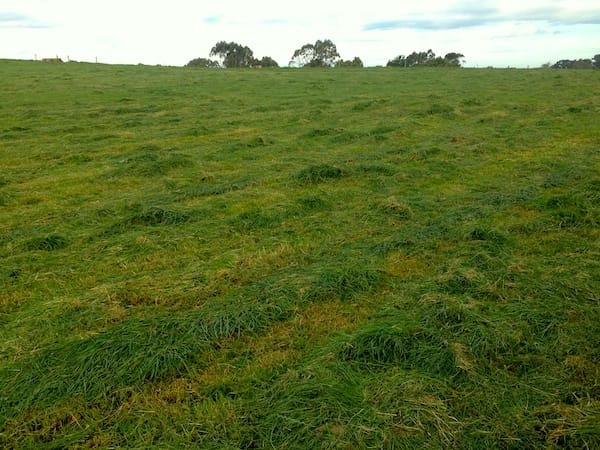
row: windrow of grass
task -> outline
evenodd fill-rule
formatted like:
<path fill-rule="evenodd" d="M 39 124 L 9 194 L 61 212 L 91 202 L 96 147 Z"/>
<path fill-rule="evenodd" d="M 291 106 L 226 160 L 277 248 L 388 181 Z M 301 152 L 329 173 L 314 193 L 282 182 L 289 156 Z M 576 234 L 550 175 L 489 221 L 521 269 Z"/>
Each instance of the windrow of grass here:
<path fill-rule="evenodd" d="M 433 69 L 293 70 L 228 70 L 0 61 L 0 388 L 0 445 L 9 448 L 516 448 L 595 448 L 600 446 L 600 129 L 600 85 L 594 71 Z"/>

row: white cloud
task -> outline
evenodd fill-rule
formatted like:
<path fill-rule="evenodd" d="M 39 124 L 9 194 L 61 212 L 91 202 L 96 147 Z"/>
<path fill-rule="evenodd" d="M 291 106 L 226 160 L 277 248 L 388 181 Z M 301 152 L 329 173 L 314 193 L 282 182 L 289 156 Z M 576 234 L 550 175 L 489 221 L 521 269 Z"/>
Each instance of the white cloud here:
<path fill-rule="evenodd" d="M 590 0 L 480 0 L 412 2 L 408 3 L 377 0 L 355 4 L 339 1 L 306 0 L 302 2 L 222 0 L 208 3 L 191 0 L 149 1 L 133 0 L 127 1 L 105 0 L 101 2 L 58 0 L 4 0 L 0 10 L 0 41 L 12 43 L 2 48 L 1 58 L 28 58 L 57 55 L 79 60 L 118 63 L 137 63 L 182 65 L 195 57 L 208 56 L 211 47 L 219 40 L 233 41 L 249 46 L 258 57 L 270 56 L 285 66 L 295 49 L 308 42 L 328 38 L 334 40 L 343 58 L 360 57 L 368 65 L 384 64 L 394 56 L 431 48 L 439 55 L 453 50 L 466 54 L 467 65 L 526 66 L 566 58 L 590 57 L 600 51 L 600 4 Z"/>

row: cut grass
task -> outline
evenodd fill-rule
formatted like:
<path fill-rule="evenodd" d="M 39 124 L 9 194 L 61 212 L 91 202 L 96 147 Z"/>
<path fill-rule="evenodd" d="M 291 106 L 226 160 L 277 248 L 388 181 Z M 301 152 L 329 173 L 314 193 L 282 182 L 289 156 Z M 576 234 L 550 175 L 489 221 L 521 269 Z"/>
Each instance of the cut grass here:
<path fill-rule="evenodd" d="M 178 68 L 0 61 L 0 117 L 0 412 L 0 445 L 9 448 L 593 448 L 600 447 L 599 334 L 600 313 L 599 152 L 597 75 L 594 71 L 454 70 L 195 70 Z"/>

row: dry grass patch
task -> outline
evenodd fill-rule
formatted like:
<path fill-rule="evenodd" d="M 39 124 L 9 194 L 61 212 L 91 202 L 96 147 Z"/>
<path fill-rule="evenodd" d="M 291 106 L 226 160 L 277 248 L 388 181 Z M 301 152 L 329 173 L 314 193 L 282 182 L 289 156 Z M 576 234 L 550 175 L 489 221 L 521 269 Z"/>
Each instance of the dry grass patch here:
<path fill-rule="evenodd" d="M 430 264 L 426 261 L 421 256 L 415 255 L 408 256 L 399 252 L 388 255 L 385 260 L 385 271 L 389 274 L 402 280 L 414 280 L 418 278 L 432 273 L 433 269 Z"/>

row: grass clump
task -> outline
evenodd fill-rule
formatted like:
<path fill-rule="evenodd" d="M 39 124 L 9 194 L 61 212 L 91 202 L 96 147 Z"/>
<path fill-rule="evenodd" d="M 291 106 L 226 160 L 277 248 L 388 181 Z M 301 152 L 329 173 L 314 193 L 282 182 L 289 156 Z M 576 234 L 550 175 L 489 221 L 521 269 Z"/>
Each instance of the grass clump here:
<path fill-rule="evenodd" d="M 255 439 L 259 447 L 270 445 L 280 448 L 305 448 L 317 446 L 324 442 L 331 447 L 347 445 L 357 445 L 375 441 L 372 436 L 357 429 L 355 420 L 361 421 L 363 415 L 362 406 L 362 386 L 359 378 L 352 378 L 350 373 L 339 372 L 329 367 L 310 366 L 289 372 L 270 388 L 264 406 L 267 413 L 261 421 L 266 426 L 257 428 L 258 433 Z"/>
<path fill-rule="evenodd" d="M 130 217 L 127 222 L 132 225 L 154 226 L 165 225 L 176 225 L 184 223 L 190 220 L 190 215 L 182 212 L 156 207 L 152 207 L 141 211 L 141 212 Z"/>
<path fill-rule="evenodd" d="M 147 382 L 186 373 L 189 365 L 194 363 L 213 347 L 225 340 L 238 337 L 245 333 L 262 332 L 270 323 L 289 317 L 290 311 L 286 304 L 267 303 L 241 306 L 233 300 L 218 307 L 214 305 L 204 310 L 166 314 L 129 319 L 106 329 L 86 339 L 76 339 L 53 345 L 24 361 L 0 371 L 0 382 L 12 388 L 3 396 L 3 405 L 0 409 L 0 419 L 6 418 L 8 414 L 34 406 L 45 407 L 58 403 L 72 396 L 79 396 L 91 400 L 104 397 L 122 389 L 135 389 Z M 65 359 L 55 356 L 70 353 L 73 357 Z"/>
<path fill-rule="evenodd" d="M 253 209 L 241 213 L 230 220 L 230 224 L 240 231 L 248 231 L 256 229 L 271 228 L 279 224 L 282 219 L 281 213 L 275 212 L 266 212 L 260 209 Z"/>
<path fill-rule="evenodd" d="M 451 375 L 457 371 L 454 362 L 454 354 L 450 348 L 432 332 L 409 323 L 395 323 L 391 321 L 380 320 L 358 331 L 339 352 L 339 357 L 344 360 L 374 366 L 395 364 L 408 369 L 416 369 L 427 373 Z"/>
<path fill-rule="evenodd" d="M 315 128 L 308 131 L 305 135 L 306 137 L 311 138 L 334 135 L 334 134 L 338 134 L 341 130 L 340 130 L 333 128 Z"/>
<path fill-rule="evenodd" d="M 246 183 L 229 183 L 201 186 L 190 186 L 177 191 L 180 196 L 180 200 L 191 199 L 201 197 L 217 196 L 244 189 L 246 187 Z"/>
<path fill-rule="evenodd" d="M 175 152 L 167 150 L 163 150 L 155 146 L 144 146 L 129 157 L 123 160 L 119 161 L 119 166 L 115 175 L 121 176 L 126 175 L 142 177 L 162 176 L 167 174 L 174 169 L 189 167 L 194 165 L 193 161 L 185 155 Z"/>
<path fill-rule="evenodd" d="M 303 209 L 312 210 L 321 210 L 326 208 L 328 204 L 321 196 L 317 195 L 308 195 L 298 199 L 298 202 Z"/>
<path fill-rule="evenodd" d="M 560 227 L 576 227 L 594 225 L 600 224 L 600 195 L 596 193 L 583 193 L 576 192 L 567 194 L 557 195 L 552 197 L 547 200 L 544 209 L 550 212 L 553 217 Z"/>
<path fill-rule="evenodd" d="M 421 317 L 421 321 L 427 328 L 434 329 L 448 328 L 452 330 L 458 330 L 466 324 L 476 322 L 474 313 L 465 305 L 453 297 L 441 295 L 426 295 L 419 300 L 423 306 L 423 312 Z"/>
<path fill-rule="evenodd" d="M 454 109 L 450 105 L 437 103 L 433 103 L 425 111 L 427 115 L 442 115 L 447 118 L 454 118 Z"/>
<path fill-rule="evenodd" d="M 496 231 L 485 228 L 480 227 L 476 227 L 470 231 L 468 235 L 470 240 L 477 241 L 484 241 L 493 243 L 497 244 L 501 244 L 506 241 L 506 237 L 500 233 Z"/>
<path fill-rule="evenodd" d="M 51 251 L 58 250 L 66 248 L 69 244 L 69 240 L 65 237 L 61 235 L 57 234 L 49 234 L 49 235 L 33 238 L 29 240 L 25 243 L 26 250 L 32 250 Z"/>
<path fill-rule="evenodd" d="M 408 220 L 413 218 L 414 214 L 412 210 L 408 204 L 404 202 L 400 202 L 394 197 L 390 197 L 381 205 L 381 209 L 392 217 L 402 220 Z"/>
<path fill-rule="evenodd" d="M 476 292 L 483 282 L 484 281 L 482 275 L 477 271 L 473 269 L 466 269 L 461 268 L 457 269 L 451 269 L 438 278 L 438 285 L 441 290 L 447 293 L 456 295 Z"/>
<path fill-rule="evenodd" d="M 311 286 L 303 293 L 303 297 L 310 301 L 320 301 L 326 299 L 338 298 L 342 300 L 353 300 L 357 299 L 359 295 L 374 291 L 382 285 L 384 280 L 384 274 L 382 271 L 369 269 L 363 270 L 351 268 L 329 270 L 321 272 Z"/>
<path fill-rule="evenodd" d="M 310 185 L 322 183 L 334 179 L 338 179 L 343 176 L 343 172 L 341 168 L 326 164 L 310 166 L 300 171 L 295 175 L 295 179 L 302 184 Z"/>

